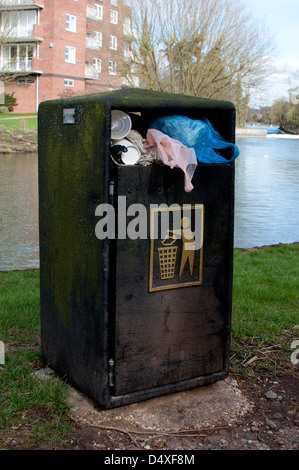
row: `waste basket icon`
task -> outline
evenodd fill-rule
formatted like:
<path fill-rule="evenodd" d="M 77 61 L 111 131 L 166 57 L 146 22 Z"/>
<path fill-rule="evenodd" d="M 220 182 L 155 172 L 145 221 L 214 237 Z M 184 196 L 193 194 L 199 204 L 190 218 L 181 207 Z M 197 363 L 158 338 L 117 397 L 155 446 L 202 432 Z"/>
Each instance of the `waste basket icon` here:
<path fill-rule="evenodd" d="M 165 246 L 163 248 L 159 248 L 158 250 L 159 254 L 159 258 L 160 268 L 161 279 L 170 279 L 174 277 L 175 267 L 178 247 L 176 246 L 171 246 L 175 241 L 174 239 L 169 246 L 165 245 L 165 241 L 161 243 Z"/>
<path fill-rule="evenodd" d="M 172 168 L 158 163 L 134 164 L 139 147 L 132 150 L 121 133 L 121 146 L 111 138 L 112 112 L 118 110 L 130 117 L 127 128 L 145 138 L 154 119 L 166 116 L 183 115 L 196 120 L 206 118 L 226 142 L 235 143 L 235 106 L 231 103 L 139 89 L 124 89 L 114 91 L 41 102 L 38 110 L 40 291 L 41 313 L 41 350 L 44 363 L 92 399 L 102 408 L 111 408 L 212 383 L 228 376 L 232 292 L 234 195 L 234 164 L 231 160 L 231 149 L 218 150 L 225 159 L 224 163 L 209 164 L 198 162 L 192 179 L 193 191 L 185 191 L 185 175 L 181 168 Z M 166 232 L 161 230 L 164 215 L 170 220 Z M 191 248 L 186 245 L 182 230 L 191 242 Z M 190 232 L 194 235 L 194 244 L 190 237 Z M 97 233 L 102 226 L 102 237 Z"/>

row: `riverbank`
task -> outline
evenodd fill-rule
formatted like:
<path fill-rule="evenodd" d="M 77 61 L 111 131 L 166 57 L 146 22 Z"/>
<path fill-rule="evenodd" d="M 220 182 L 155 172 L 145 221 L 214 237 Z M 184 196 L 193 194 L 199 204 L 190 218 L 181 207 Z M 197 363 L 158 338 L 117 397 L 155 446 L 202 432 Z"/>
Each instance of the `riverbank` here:
<path fill-rule="evenodd" d="M 236 137 L 255 137 L 253 138 L 260 137 L 265 138 L 265 137 L 288 138 L 292 138 L 297 139 L 299 138 L 299 134 L 298 134 L 281 129 L 282 132 L 276 132 L 275 129 L 280 129 L 278 128 L 266 128 L 250 127 L 248 128 L 236 128 Z"/>
<path fill-rule="evenodd" d="M 5 154 L 19 152 L 36 152 L 38 148 L 37 141 L 37 130 L 29 130 L 13 127 L 15 128 L 9 129 L 0 123 L 0 152 Z M 267 130 L 264 129 L 238 128 L 236 130 L 236 137 L 258 137 L 262 138 L 271 137 L 299 138 L 299 135 L 293 134 L 267 134 Z"/>
<path fill-rule="evenodd" d="M 175 450 L 297 450 L 299 445 L 298 428 L 298 388 L 299 366 L 292 362 L 292 357 L 298 357 L 292 343 L 299 338 L 298 318 L 297 273 L 299 250 L 299 244 L 281 245 L 259 248 L 234 250 L 234 279 L 230 379 L 219 386 L 234 392 L 251 406 L 233 419 L 227 411 L 230 407 L 220 407 L 216 421 L 210 420 L 214 411 L 214 401 L 205 404 L 208 423 L 197 422 L 185 396 L 190 395 L 196 398 L 192 406 L 200 408 L 202 401 L 195 394 L 207 392 L 216 387 L 212 386 L 163 398 L 163 411 L 168 410 L 168 417 L 176 417 L 179 430 L 169 431 L 159 418 L 158 412 L 162 397 L 114 410 L 100 411 L 81 395 L 76 394 L 76 412 L 70 399 L 74 391 L 65 381 L 45 372 L 40 353 L 39 291 L 39 270 L 0 272 L 1 338 L 5 346 L 5 363 L 0 366 L 0 422 L 1 426 L 0 449 L 19 450 L 97 450 L 114 451 L 116 456 L 117 450 L 148 450 L 168 453 Z M 234 397 L 227 397 L 230 406 Z M 109 422 L 102 423 L 105 417 Z"/>
<path fill-rule="evenodd" d="M 21 152 L 23 153 L 36 152 L 38 148 L 37 141 L 37 130 L 29 130 L 17 128 L 8 129 L 5 125 L 0 125 L 0 153 L 8 154 L 12 153 Z"/>
<path fill-rule="evenodd" d="M 266 129 L 262 129 L 240 128 L 236 128 L 236 133 L 235 131 L 236 137 L 267 137 L 267 131 Z"/>

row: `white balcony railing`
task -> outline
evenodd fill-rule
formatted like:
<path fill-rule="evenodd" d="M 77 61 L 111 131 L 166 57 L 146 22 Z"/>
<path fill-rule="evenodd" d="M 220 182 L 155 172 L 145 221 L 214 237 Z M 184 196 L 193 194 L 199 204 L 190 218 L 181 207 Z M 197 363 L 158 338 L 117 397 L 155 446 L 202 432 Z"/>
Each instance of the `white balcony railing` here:
<path fill-rule="evenodd" d="M 10 33 L 6 34 L 6 40 L 11 42 L 11 40 L 13 40 L 23 38 L 33 39 L 34 35 L 33 34 L 33 29 L 19 29 L 15 28 L 12 30 L 8 32 Z"/>
<path fill-rule="evenodd" d="M 101 44 L 100 43 L 98 39 L 91 37 L 86 37 L 86 47 L 88 48 L 95 49 L 99 49 Z"/>
<path fill-rule="evenodd" d="M 130 80 L 123 78 L 122 82 L 124 86 L 133 86 L 137 88 L 139 88 L 140 85 L 139 78 L 140 77 L 134 76 L 130 78 Z"/>
<path fill-rule="evenodd" d="M 97 5 L 94 7 L 87 7 L 87 17 L 94 20 L 98 20 L 99 21 L 103 19 L 103 10 L 101 5 Z"/>
<path fill-rule="evenodd" d="M 25 6 L 31 5 L 35 5 L 36 3 L 40 4 L 41 3 L 40 0 L 37 2 L 33 0 L 0 0 L 0 6 L 3 7 L 16 7 L 24 5 Z"/>
<path fill-rule="evenodd" d="M 32 59 L 30 58 L 26 58 L 22 59 L 10 60 L 10 61 L 0 65 L 0 70 L 3 72 L 13 73 L 14 72 L 24 72 L 31 71 L 32 69 Z"/>
<path fill-rule="evenodd" d="M 85 78 L 92 79 L 98 79 L 98 73 L 94 66 L 86 65 L 85 70 Z"/>

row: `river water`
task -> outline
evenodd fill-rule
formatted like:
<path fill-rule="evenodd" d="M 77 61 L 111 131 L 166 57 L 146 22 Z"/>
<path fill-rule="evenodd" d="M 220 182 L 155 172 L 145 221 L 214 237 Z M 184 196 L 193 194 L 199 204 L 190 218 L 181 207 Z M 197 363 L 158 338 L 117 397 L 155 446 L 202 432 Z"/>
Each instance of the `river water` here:
<path fill-rule="evenodd" d="M 235 192 L 235 220 L 234 243 L 236 247 L 247 247 L 269 245 L 280 243 L 290 243 L 299 241 L 299 138 L 282 135 L 270 134 L 265 138 L 238 138 L 237 143 L 240 154 L 236 161 Z"/>
<path fill-rule="evenodd" d="M 272 134 L 264 138 L 238 138 L 236 142 L 240 150 L 240 155 L 236 161 L 235 206 L 235 237 L 234 246 L 242 248 L 283 243 L 299 242 L 299 138 L 294 138 Z M 38 190 L 37 171 L 38 165 L 37 154 L 9 154 L 0 156 L 0 271 L 39 267 L 38 217 Z"/>

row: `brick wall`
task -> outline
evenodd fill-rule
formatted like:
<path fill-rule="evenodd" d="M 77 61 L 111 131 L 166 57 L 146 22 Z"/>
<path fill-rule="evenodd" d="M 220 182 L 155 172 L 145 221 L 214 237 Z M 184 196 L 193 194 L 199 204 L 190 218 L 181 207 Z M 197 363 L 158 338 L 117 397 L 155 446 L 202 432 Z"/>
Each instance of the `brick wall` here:
<path fill-rule="evenodd" d="M 34 35 L 42 39 L 36 43 L 38 48 L 38 58 L 34 59 L 34 69 L 41 72 L 40 76 L 34 75 L 34 84 L 26 85 L 19 85 L 16 79 L 6 87 L 6 92 L 14 91 L 18 104 L 13 112 L 36 112 L 37 102 L 69 96 L 120 88 L 122 84 L 121 67 L 123 56 L 123 27 L 124 17 L 130 16 L 130 9 L 124 6 L 122 1 L 118 0 L 118 6 L 111 5 L 111 0 L 43 0 L 44 8 L 40 8 L 40 24 L 34 27 Z M 101 60 L 101 68 L 96 79 L 86 78 L 86 66 L 92 71 L 96 59 Z M 86 47 L 86 38 L 93 39 L 96 32 L 102 33 L 102 43 L 100 47 Z M 103 19 L 96 19 L 87 14 L 87 7 L 93 11 L 96 4 L 103 8 Z M 67 31 L 66 26 L 66 14 L 76 16 L 76 31 Z M 75 49 L 75 63 L 66 63 L 66 45 Z M 109 60 L 116 63 L 116 74 L 109 73 Z M 117 24 L 111 23 L 111 10 L 117 12 Z M 116 38 L 117 46 L 116 50 L 111 49 L 110 36 Z"/>
<path fill-rule="evenodd" d="M 6 84 L 5 88 L 5 92 L 10 94 L 14 91 L 14 96 L 17 100 L 17 105 L 14 109 L 13 113 L 32 113 L 36 112 L 37 106 L 37 76 L 30 76 L 28 77 L 20 77 Z"/>

